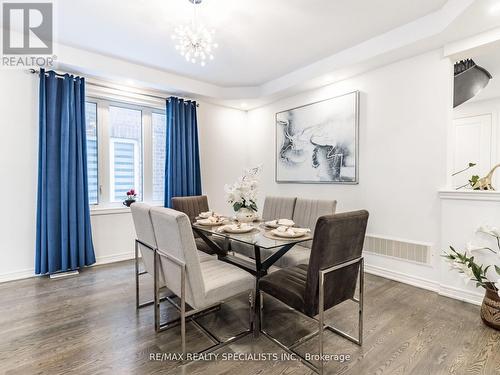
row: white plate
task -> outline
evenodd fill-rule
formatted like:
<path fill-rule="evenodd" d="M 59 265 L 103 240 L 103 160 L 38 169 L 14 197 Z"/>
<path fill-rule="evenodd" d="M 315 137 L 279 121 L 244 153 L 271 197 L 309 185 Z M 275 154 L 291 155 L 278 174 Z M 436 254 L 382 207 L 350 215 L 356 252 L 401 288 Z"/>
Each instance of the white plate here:
<path fill-rule="evenodd" d="M 278 228 L 280 226 L 292 226 L 296 224 L 294 223 L 288 225 L 278 224 L 276 220 L 272 220 L 264 223 L 267 227 L 274 228 Z M 279 220 L 278 221 L 279 223 Z"/>
<path fill-rule="evenodd" d="M 211 212 L 203 212 L 199 214 L 199 217 L 205 219 L 210 217 L 213 216 L 214 212 L 210 211 Z"/>
<path fill-rule="evenodd" d="M 271 233 L 275 235 L 276 236 L 284 238 L 296 238 L 305 236 L 306 233 L 295 233 L 293 234 L 289 232 L 285 232 L 279 231 L 275 229 L 276 230 L 271 230 Z"/>
<path fill-rule="evenodd" d="M 246 226 L 238 228 L 237 227 L 236 225 L 226 225 L 223 229 L 224 232 L 231 233 L 247 233 L 253 230 L 255 228 L 252 226 Z"/>
<path fill-rule="evenodd" d="M 218 222 L 213 222 L 207 219 L 200 219 L 195 222 L 198 224 L 204 226 L 217 226 L 221 225 L 225 223 L 223 220 Z"/>

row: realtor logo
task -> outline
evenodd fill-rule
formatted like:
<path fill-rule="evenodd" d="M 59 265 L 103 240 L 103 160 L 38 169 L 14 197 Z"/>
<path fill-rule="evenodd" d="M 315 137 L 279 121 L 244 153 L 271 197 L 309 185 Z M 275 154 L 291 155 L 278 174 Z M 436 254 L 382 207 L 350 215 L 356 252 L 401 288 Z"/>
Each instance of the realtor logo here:
<path fill-rule="evenodd" d="M 50 55 L 53 51 L 53 3 L 15 3 L 3 2 L 3 55 Z"/>

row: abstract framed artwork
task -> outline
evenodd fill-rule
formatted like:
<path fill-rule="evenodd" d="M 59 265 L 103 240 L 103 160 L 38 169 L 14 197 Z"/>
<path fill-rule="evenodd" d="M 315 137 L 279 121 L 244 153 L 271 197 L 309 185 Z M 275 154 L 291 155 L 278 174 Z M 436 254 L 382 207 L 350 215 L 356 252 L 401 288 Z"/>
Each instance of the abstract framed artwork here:
<path fill-rule="evenodd" d="M 276 134 L 276 155 L 275 178 L 278 183 L 315 183 L 358 184 L 358 161 L 359 103 L 359 91 L 354 91 L 343 95 L 283 111 L 276 114 L 275 122 Z"/>

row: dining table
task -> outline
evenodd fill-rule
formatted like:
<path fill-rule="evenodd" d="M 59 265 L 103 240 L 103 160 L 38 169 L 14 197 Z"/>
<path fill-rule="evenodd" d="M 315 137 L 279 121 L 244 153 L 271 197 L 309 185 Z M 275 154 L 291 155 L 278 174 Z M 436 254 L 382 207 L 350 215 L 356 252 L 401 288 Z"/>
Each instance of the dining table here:
<path fill-rule="evenodd" d="M 246 233 L 232 233 L 224 231 L 222 224 L 218 223 L 215 225 L 202 225 L 195 220 L 192 224 L 193 232 L 203 240 L 217 256 L 218 259 L 238 267 L 254 275 L 256 279 L 254 307 L 254 326 L 252 327 L 255 337 L 258 337 L 261 328 L 260 315 L 259 280 L 266 275 L 272 265 L 297 244 L 312 240 L 313 236 L 309 233 L 302 235 L 304 236 L 293 238 L 280 238 L 276 236 L 271 232 L 273 228 L 268 227 L 263 221 L 256 221 L 246 224 L 252 226 L 252 230 Z M 230 245 L 232 241 L 240 242 L 253 247 L 253 251 L 254 259 L 249 258 L 237 255 L 230 250 Z M 232 219 L 224 222 L 224 226 L 237 223 L 237 221 Z M 264 255 L 262 250 L 266 250 Z"/>

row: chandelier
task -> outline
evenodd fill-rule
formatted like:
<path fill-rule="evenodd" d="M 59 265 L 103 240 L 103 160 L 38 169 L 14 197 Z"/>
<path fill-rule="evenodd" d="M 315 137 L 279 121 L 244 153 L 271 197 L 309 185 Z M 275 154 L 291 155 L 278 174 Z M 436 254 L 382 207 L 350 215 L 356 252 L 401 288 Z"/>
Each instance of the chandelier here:
<path fill-rule="evenodd" d="M 186 25 L 180 25 L 175 28 L 172 38 L 176 42 L 175 49 L 189 62 L 194 64 L 198 63 L 202 66 L 206 65 L 207 60 L 214 60 L 214 51 L 219 45 L 213 41 L 214 30 L 210 30 L 198 21 L 196 5 L 200 4 L 202 0 L 189 0 L 193 5 L 193 17 L 190 24 Z"/>

